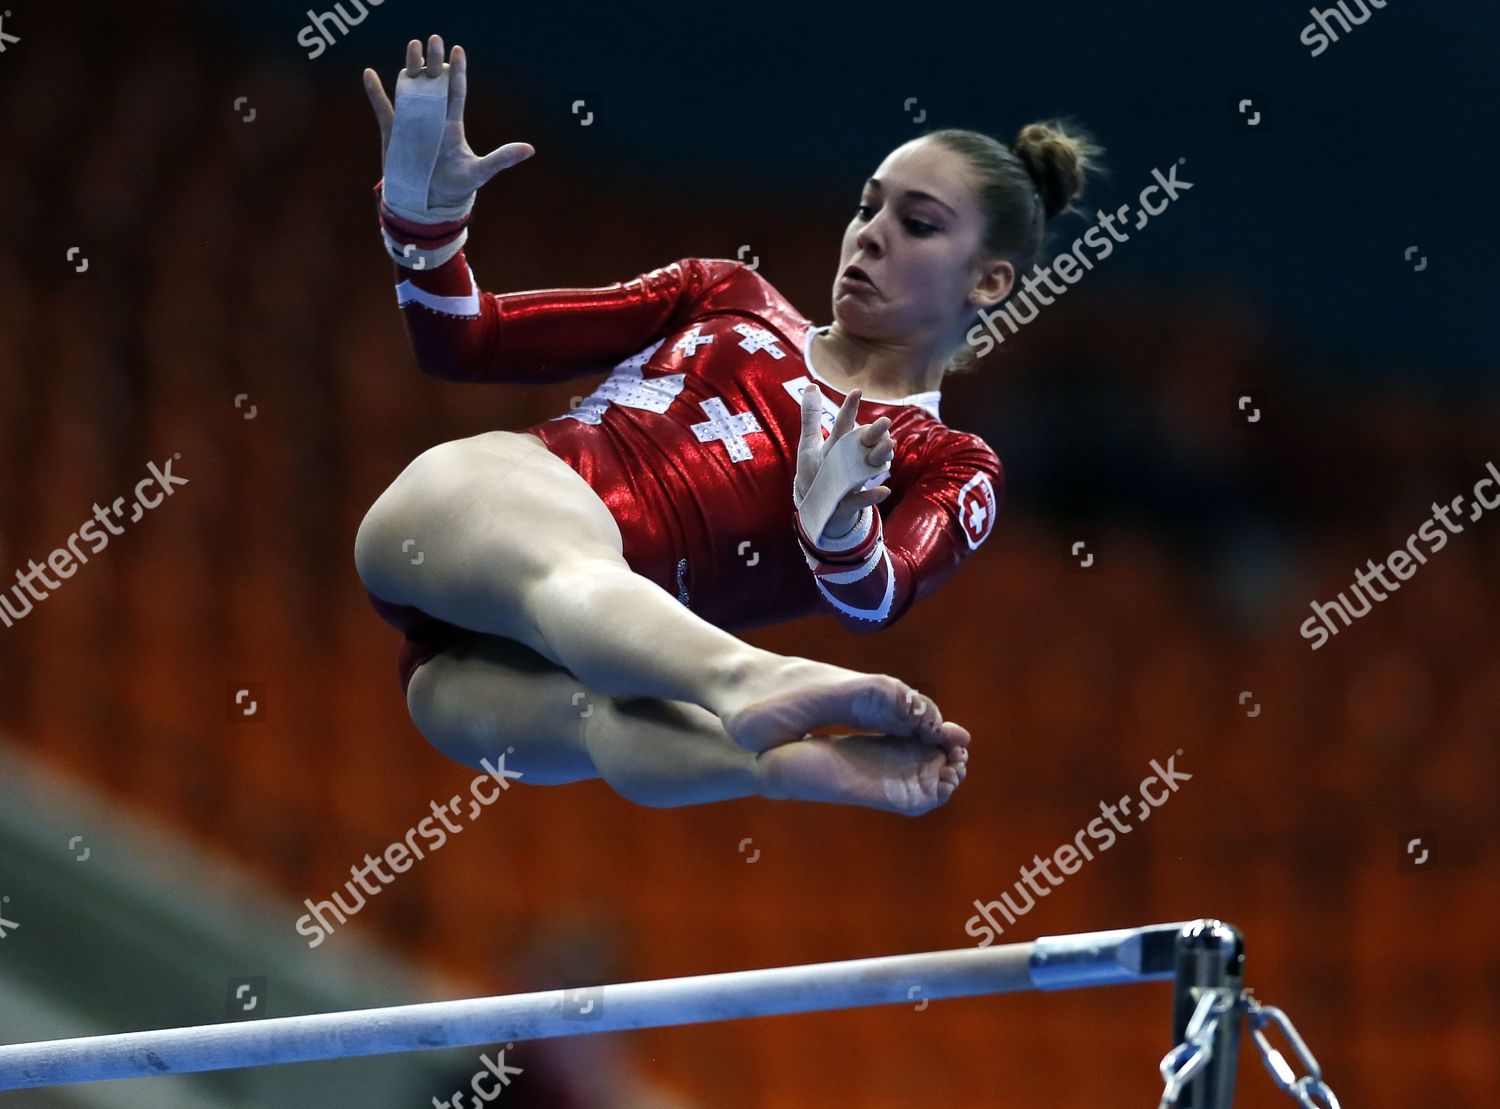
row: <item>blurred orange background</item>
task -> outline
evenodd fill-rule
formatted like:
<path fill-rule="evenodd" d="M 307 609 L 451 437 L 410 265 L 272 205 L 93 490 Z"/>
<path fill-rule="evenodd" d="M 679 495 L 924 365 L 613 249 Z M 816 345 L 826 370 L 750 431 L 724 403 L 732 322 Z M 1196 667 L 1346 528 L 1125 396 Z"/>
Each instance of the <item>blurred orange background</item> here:
<path fill-rule="evenodd" d="M 1100 289 L 1044 316 L 975 375 L 945 387 L 944 416 L 958 428 L 982 429 L 1007 466 L 1007 493 L 993 537 L 947 587 L 886 633 L 858 639 L 824 616 L 749 634 L 760 646 L 902 675 L 975 734 L 970 777 L 948 807 L 921 818 L 753 800 L 665 812 L 632 806 L 600 783 L 514 790 L 447 849 L 417 867 L 349 925 L 485 993 L 556 985 L 575 955 L 539 956 L 547 936 L 606 938 L 608 978 L 647 978 L 962 946 L 973 903 L 999 897 L 1036 853 L 1048 854 L 1174 750 L 1193 779 L 1151 819 L 1038 903 L 1007 940 L 1215 914 L 1243 928 L 1256 995 L 1289 1011 L 1347 1107 L 1492 1106 L 1500 1087 L 1500 962 L 1494 937 L 1500 675 L 1500 545 L 1492 519 L 1465 528 L 1393 597 L 1315 653 L 1296 631 L 1311 602 L 1345 590 L 1357 567 L 1400 546 L 1438 501 L 1469 490 L 1495 452 L 1495 398 L 1321 393 L 1255 310 L 1229 291 L 1136 300 Z M 544 388 L 464 387 L 423 379 L 410 358 L 374 221 L 375 139 L 353 68 L 337 101 L 255 70 L 233 76 L 143 42 L 110 72 L 107 100 L 52 79 L 42 50 L 20 56 L 0 112 L 7 148 L 0 185 L 16 235 L 0 253 L 0 568 L 23 568 L 167 457 L 190 482 L 0 639 L 0 728 L 20 747 L 219 850 L 293 900 L 326 897 L 365 851 L 377 852 L 471 776 L 429 748 L 408 721 L 394 670 L 398 636 L 370 610 L 351 562 L 354 532 L 367 506 L 411 457 L 438 441 L 555 416 L 590 379 Z M 1153 1105 L 1171 1026 L 1168 989 L 1145 986 L 768 1019 L 621 1036 L 642 1071 L 689 1100 L 712 1106 Z M 1119 382 L 1183 459 L 1242 478 L 1244 491 L 1295 523 L 1294 541 L 1245 558 L 1261 577 L 1232 581 L 1209 549 L 1097 503 L 1061 518 L 1002 437 L 1042 407 L 1058 422 L 1098 400 L 1100 381 Z M 679 187 L 628 205 L 596 203 L 593 182 L 540 165 L 478 200 L 468 257 L 488 290 L 605 284 L 691 254 L 725 254 Z M 838 226 L 793 210 L 774 213 L 783 249 L 761 271 L 817 322 L 825 320 Z M 284 130 L 244 127 L 226 111 L 195 119 L 189 136 L 164 111 L 185 84 L 217 104 L 249 89 L 263 118 L 302 119 Z M 85 280 L 37 236 L 61 214 L 92 263 Z M 1245 1043 L 1238 1106 L 1283 1104 Z M 262 723 L 232 722 L 228 691 L 246 682 L 265 692 Z M 1082 444 L 1080 473 L 1131 471 L 1133 459 Z M 1247 428 L 1232 398 L 1270 395 L 1265 427 Z M 1100 571 L 1077 572 L 1068 553 L 1078 537 L 1098 547 Z M 1402 847 L 1415 834 L 1436 844 L 1431 867 L 1410 867 Z M 765 200 L 716 196 L 725 209 Z"/>

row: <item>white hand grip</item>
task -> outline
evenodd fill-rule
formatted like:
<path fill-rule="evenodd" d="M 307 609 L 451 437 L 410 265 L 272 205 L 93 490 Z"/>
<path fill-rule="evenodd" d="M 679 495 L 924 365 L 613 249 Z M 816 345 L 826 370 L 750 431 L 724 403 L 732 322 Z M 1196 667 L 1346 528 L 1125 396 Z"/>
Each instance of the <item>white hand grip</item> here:
<path fill-rule="evenodd" d="M 409 76 L 404 68 L 397 77 L 392 128 L 385 161 L 383 195 L 386 205 L 399 216 L 421 223 L 437 223 L 463 217 L 473 206 L 472 194 L 462 205 L 430 207 L 428 199 L 431 178 L 436 165 L 445 129 L 450 75 L 446 66 L 438 76 Z"/>
<path fill-rule="evenodd" d="M 850 492 L 879 485 L 890 473 L 889 467 L 874 467 L 865 460 L 870 448 L 859 441 L 862 428 L 856 427 L 842 436 L 826 455 L 812 484 L 797 506 L 803 531 L 816 542 L 821 543 L 824 529 L 842 501 Z"/>

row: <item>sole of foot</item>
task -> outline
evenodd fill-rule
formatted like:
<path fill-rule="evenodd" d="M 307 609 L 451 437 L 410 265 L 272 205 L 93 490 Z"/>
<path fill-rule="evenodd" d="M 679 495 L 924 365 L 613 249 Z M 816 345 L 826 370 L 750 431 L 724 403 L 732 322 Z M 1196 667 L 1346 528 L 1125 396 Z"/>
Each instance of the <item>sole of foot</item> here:
<path fill-rule="evenodd" d="M 943 719 L 935 701 L 890 675 L 866 675 L 846 672 L 831 679 L 816 674 L 802 681 L 791 680 L 782 689 L 758 699 L 721 719 L 727 733 L 740 746 L 757 753 L 781 744 L 798 741 L 815 729 L 827 727 L 865 728 L 884 736 L 913 738 L 933 747 L 944 745 Z"/>
<path fill-rule="evenodd" d="M 798 800 L 862 806 L 914 817 L 946 804 L 966 777 L 969 754 L 969 732 L 950 721 L 942 726 L 943 742 L 935 744 L 910 736 L 850 734 L 800 740 L 775 746 L 761 753 L 757 760 L 767 796 L 779 800 Z"/>

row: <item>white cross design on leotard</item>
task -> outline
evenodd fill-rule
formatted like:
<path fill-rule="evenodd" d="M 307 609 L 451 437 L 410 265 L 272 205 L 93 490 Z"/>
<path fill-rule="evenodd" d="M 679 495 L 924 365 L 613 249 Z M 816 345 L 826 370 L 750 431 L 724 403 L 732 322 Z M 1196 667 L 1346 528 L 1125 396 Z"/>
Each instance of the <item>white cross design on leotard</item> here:
<path fill-rule="evenodd" d="M 997 505 L 993 487 L 988 476 L 982 472 L 977 472 L 963 485 L 958 494 L 959 517 L 968 546 L 974 550 L 987 538 L 994 521 Z"/>
<path fill-rule="evenodd" d="M 674 353 L 682 353 L 689 358 L 695 354 L 698 347 L 713 342 L 714 336 L 704 336 L 700 334 L 700 326 L 695 325 L 692 330 L 681 337 L 672 349 Z"/>
<path fill-rule="evenodd" d="M 738 324 L 733 329 L 743 337 L 738 346 L 752 354 L 764 350 L 771 354 L 773 358 L 780 360 L 786 356 L 785 352 L 775 345 L 780 341 L 770 331 L 748 324 Z"/>
<path fill-rule="evenodd" d="M 737 463 L 751 459 L 754 454 L 743 435 L 763 431 L 754 415 L 747 410 L 731 414 L 721 398 L 711 397 L 698 403 L 709 416 L 710 420 L 690 425 L 699 442 L 723 442 L 732 461 Z"/>
<path fill-rule="evenodd" d="M 657 342 L 618 364 L 611 372 L 608 378 L 574 408 L 555 419 L 571 418 L 587 424 L 598 425 L 610 404 L 657 413 L 664 413 L 682 390 L 686 374 L 673 374 L 647 380 L 642 372 L 647 361 L 660 347 L 665 340 Z"/>

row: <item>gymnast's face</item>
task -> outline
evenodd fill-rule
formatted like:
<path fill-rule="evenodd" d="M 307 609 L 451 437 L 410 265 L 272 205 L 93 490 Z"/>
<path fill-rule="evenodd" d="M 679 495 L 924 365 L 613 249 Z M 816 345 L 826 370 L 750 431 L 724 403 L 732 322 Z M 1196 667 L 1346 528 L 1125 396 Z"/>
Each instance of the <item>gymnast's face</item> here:
<path fill-rule="evenodd" d="M 965 158 L 926 138 L 910 141 L 889 154 L 864 186 L 856 213 L 845 231 L 833 293 L 833 316 L 845 331 L 865 339 L 936 349 L 956 344 L 981 307 L 1003 300 L 1014 277 L 1010 263 L 981 257 L 985 224 Z M 868 282 L 845 276 L 851 264 L 865 273 Z"/>

